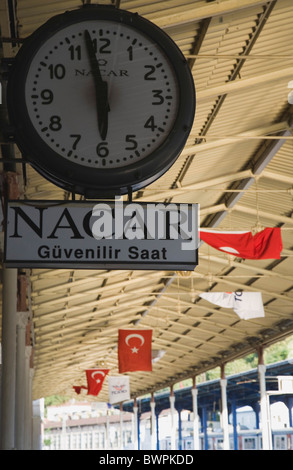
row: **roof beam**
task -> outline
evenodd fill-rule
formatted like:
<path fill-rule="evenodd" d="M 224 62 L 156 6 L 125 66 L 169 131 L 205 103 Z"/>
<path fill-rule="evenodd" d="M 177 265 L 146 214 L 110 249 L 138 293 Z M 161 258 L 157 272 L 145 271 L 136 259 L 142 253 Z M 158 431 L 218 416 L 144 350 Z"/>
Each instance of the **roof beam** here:
<path fill-rule="evenodd" d="M 55 295 L 59 291 L 63 291 L 68 289 L 77 288 L 89 285 L 92 281 L 95 282 L 101 282 L 101 278 L 106 279 L 113 277 L 110 272 L 105 275 L 97 274 L 96 276 L 73 280 L 69 283 L 68 281 L 60 283 L 47 287 L 46 286 L 38 287 L 35 283 L 34 288 L 34 292 L 32 293 L 32 297 L 38 297 L 42 294 L 51 294 Z M 137 282 L 141 284 L 142 280 L 145 281 L 145 274 L 140 274 L 135 277 L 128 276 L 122 281 L 116 282 L 102 286 L 98 286 L 94 289 L 91 289 L 87 292 L 95 292 L 99 293 L 101 292 L 104 294 L 108 290 L 114 290 L 117 294 L 117 290 L 126 286 L 129 287 L 130 284 Z M 148 281 L 154 278 L 154 280 L 162 276 L 160 272 L 148 273 Z"/>
<path fill-rule="evenodd" d="M 232 334 L 230 335 L 225 332 L 225 335 L 227 338 L 235 340 L 237 335 L 240 340 L 247 334 L 237 330 L 236 331 L 234 326 L 226 323 L 223 323 L 217 320 L 215 321 L 212 317 L 208 317 L 204 316 L 206 314 L 207 308 L 191 303 L 190 306 L 185 306 L 188 308 L 192 308 L 197 310 L 201 310 L 205 313 L 201 316 L 191 316 L 190 311 L 188 319 L 192 320 L 192 324 L 180 321 L 179 325 L 175 320 L 168 320 L 172 325 L 176 325 L 183 326 L 187 328 L 199 331 L 207 332 L 211 333 L 211 330 L 202 326 L 194 326 L 194 323 L 205 324 L 207 327 L 212 324 L 215 327 L 220 329 L 221 331 L 226 330 L 230 332 L 232 329 Z M 177 312 L 169 311 L 165 308 L 161 307 L 157 307 L 157 311 L 158 310 L 172 314 L 176 315 Z M 228 314 L 235 325 L 235 314 Z M 213 314 L 214 313 L 219 315 L 219 310 L 213 309 L 209 309 L 209 311 L 213 310 Z M 187 315 L 182 313 L 179 316 L 186 319 Z M 213 334 L 217 335 L 220 333 L 215 333 Z M 220 317 L 223 317 L 222 312 Z"/>
<path fill-rule="evenodd" d="M 293 218 L 289 217 L 283 216 L 280 214 L 274 214 L 270 212 L 260 210 L 259 208 L 253 208 L 246 206 L 238 205 L 238 204 L 232 209 L 235 211 L 244 213 L 250 215 L 254 215 L 255 217 L 259 217 L 262 219 L 266 219 L 274 221 L 276 223 L 282 223 L 286 224 L 293 225 Z"/>
<path fill-rule="evenodd" d="M 64 322 L 69 323 L 91 320 L 94 316 L 100 323 L 101 319 L 101 315 L 105 314 L 108 318 L 110 316 L 111 320 L 121 315 L 125 315 L 125 308 L 127 309 L 128 315 L 127 321 L 130 321 L 129 313 L 131 308 L 130 305 L 134 303 L 133 310 L 137 312 L 145 310 L 146 306 L 143 301 L 150 301 L 149 296 L 146 299 L 142 298 L 138 300 L 143 303 L 139 303 L 137 298 L 115 305 L 108 305 L 93 312 L 94 305 L 90 304 L 85 304 L 67 309 L 65 308 L 58 311 L 45 314 L 41 316 L 35 315 L 34 319 L 35 323 L 34 329 L 36 333 L 40 328 L 41 330 L 53 324 L 53 332 L 54 330 L 54 324 L 56 330 L 57 324 L 64 325 Z M 41 321 L 48 317 L 48 321 L 45 323 Z M 121 313 L 115 311 L 120 309 L 124 309 Z M 58 315 L 57 319 L 54 319 L 54 314 Z M 77 309 L 80 313 L 75 313 Z"/>
<path fill-rule="evenodd" d="M 291 185 L 293 185 L 293 178 L 291 175 L 287 174 L 282 174 L 274 172 L 268 170 L 264 170 L 261 175 L 261 177 L 274 180 L 275 181 L 286 184 Z"/>
<path fill-rule="evenodd" d="M 107 289 L 104 288 L 107 286 L 81 291 L 75 294 L 72 293 L 68 298 L 65 293 L 61 293 L 61 297 L 54 298 L 41 301 L 37 298 L 33 307 L 38 309 L 38 312 L 42 307 L 47 311 L 49 307 L 58 304 L 62 305 L 67 303 L 85 299 L 84 305 L 88 304 L 86 300 L 88 296 L 96 295 L 97 297 L 94 301 L 97 305 L 101 305 L 102 303 L 109 302 L 114 303 L 116 299 L 120 300 L 128 296 L 134 297 L 132 296 L 134 295 L 133 291 L 126 291 L 122 288 L 121 290 L 115 289 L 115 284 L 113 287 L 109 285 L 108 290 L 112 291 L 106 296 Z M 139 294 L 152 296 L 153 294 L 151 286 L 145 285 L 144 287 L 140 287 L 139 290 Z M 163 284 L 158 282 L 154 287 L 157 289 L 162 288 Z M 136 286 L 132 286 L 135 290 L 136 293 L 138 290 L 134 287 Z M 126 286 L 130 288 L 130 285 Z M 141 283 L 142 281 L 137 280 Z M 104 293 L 103 289 L 105 289 Z"/>
<path fill-rule="evenodd" d="M 249 130 L 238 134 L 233 136 L 233 135 L 219 139 L 194 145 L 189 147 L 184 148 L 180 155 L 185 156 L 189 155 L 192 153 L 196 153 L 213 149 L 222 146 L 231 144 L 235 144 L 235 139 L 237 139 L 237 142 L 244 141 L 252 137 L 253 138 L 257 137 L 262 138 L 266 138 L 263 136 L 266 136 L 283 131 L 287 130 L 289 126 L 287 121 L 281 121 L 281 122 L 274 124 L 269 125 L 259 128 Z M 210 136 L 208 134 L 205 136 L 205 140 L 209 140 Z"/>
<path fill-rule="evenodd" d="M 244 171 L 240 171 L 236 173 L 227 174 L 220 177 L 210 179 L 196 183 L 178 187 L 177 189 L 171 189 L 154 193 L 148 196 L 146 192 L 142 197 L 135 199 L 135 203 L 140 200 L 147 202 L 152 201 L 157 201 L 159 196 L 160 201 L 167 198 L 176 196 L 181 193 L 183 194 L 190 191 L 194 191 L 206 189 L 208 187 L 215 187 L 216 185 L 223 184 L 231 183 L 231 182 L 253 177 L 253 173 L 249 169 Z M 201 147 L 202 144 L 200 144 L 196 147 Z"/>
<path fill-rule="evenodd" d="M 172 14 L 171 12 L 160 17 L 159 16 L 158 12 L 148 15 L 148 19 L 153 20 L 160 28 L 167 28 L 182 24 L 191 23 L 203 20 L 203 19 L 223 15 L 244 9 L 263 5 L 269 3 L 265 0 L 222 0 L 211 2 L 202 1 L 198 2 L 192 7 L 186 8 L 186 4 L 180 8 L 172 9 Z M 168 12 L 168 9 L 163 11 Z"/>
<path fill-rule="evenodd" d="M 257 268 L 254 266 L 249 264 L 249 259 L 245 263 L 241 263 L 238 261 L 234 261 L 230 259 L 225 258 L 208 254 L 207 257 L 208 262 L 212 261 L 220 264 L 224 264 L 228 267 L 234 267 L 238 269 L 242 269 L 251 272 L 247 276 L 255 277 L 257 272 L 257 275 L 261 274 L 261 277 L 268 277 L 281 279 L 291 281 L 293 282 L 293 277 L 285 275 L 273 270 L 265 269 L 258 267 Z M 205 256 L 201 254 L 201 259 Z"/>
<path fill-rule="evenodd" d="M 218 283 L 220 284 L 229 285 L 230 290 L 232 287 L 237 290 L 241 289 L 253 292 L 257 292 L 261 291 L 263 295 L 267 295 L 271 298 L 274 298 L 283 300 L 287 302 L 291 305 L 293 303 L 293 299 L 285 293 L 279 292 L 281 293 L 274 292 L 263 288 L 261 289 L 256 287 L 256 288 L 251 285 L 248 286 L 248 285 L 237 282 L 232 280 L 228 278 L 224 279 L 215 275 L 213 275 L 213 281 Z M 206 275 L 194 271 L 194 273 L 193 273 L 195 277 L 204 278 L 205 276 Z M 183 303 L 182 300 L 181 303 Z"/>
<path fill-rule="evenodd" d="M 293 75 L 293 67 L 288 67 L 288 68 L 275 71 L 261 75 L 255 75 L 254 77 L 243 79 L 237 79 L 218 86 L 214 87 L 207 88 L 203 90 L 197 90 L 196 97 L 198 102 L 206 99 L 210 99 L 211 97 L 225 95 L 229 93 L 241 91 L 244 89 L 250 88 L 256 85 L 262 85 L 262 87 L 267 83 L 274 81 L 278 81 L 281 79 L 290 79 Z"/>
<path fill-rule="evenodd" d="M 270 143 L 265 142 L 256 153 L 249 164 L 255 176 L 261 176 L 264 170 L 280 149 L 286 140 L 281 138 L 278 140 L 270 141 Z M 254 181 L 254 177 L 244 179 L 238 183 L 233 183 L 230 189 L 240 189 L 239 193 L 235 192 L 226 200 L 223 196 L 218 202 L 218 207 L 222 206 L 221 202 L 223 201 L 226 206 L 227 210 L 221 211 L 216 211 L 217 215 L 212 220 L 207 218 L 203 225 L 216 227 L 227 215 L 227 211 L 235 207 L 242 196 L 244 190 L 248 190 Z M 289 137 L 292 130 L 292 118 L 288 124 L 288 128 L 284 131 L 280 133 L 279 137 Z M 275 215 L 277 223 L 281 222 L 288 223 L 292 220 L 288 217 L 280 216 Z M 268 214 L 270 219 L 274 218 L 274 216 Z"/>

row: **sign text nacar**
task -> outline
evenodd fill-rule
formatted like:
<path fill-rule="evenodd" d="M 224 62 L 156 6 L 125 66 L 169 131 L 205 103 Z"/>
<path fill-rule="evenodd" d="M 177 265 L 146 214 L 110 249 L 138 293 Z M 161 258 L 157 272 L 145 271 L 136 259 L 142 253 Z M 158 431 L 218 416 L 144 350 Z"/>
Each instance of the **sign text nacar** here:
<path fill-rule="evenodd" d="M 117 198 L 114 202 L 102 202 L 90 203 L 86 202 L 42 201 L 8 201 L 5 236 L 5 262 L 7 266 L 24 267 L 94 268 L 101 269 L 161 269 L 193 270 L 197 263 L 197 250 L 198 216 L 196 204 L 126 203 Z"/>

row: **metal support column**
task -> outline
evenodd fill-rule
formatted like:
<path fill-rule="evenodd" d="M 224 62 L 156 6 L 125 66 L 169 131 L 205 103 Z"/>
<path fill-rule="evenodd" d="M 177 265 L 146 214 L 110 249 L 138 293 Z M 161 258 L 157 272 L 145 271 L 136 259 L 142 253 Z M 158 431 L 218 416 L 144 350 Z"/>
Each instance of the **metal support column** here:
<path fill-rule="evenodd" d="M 221 367 L 221 378 L 220 382 L 221 388 L 221 405 L 222 403 L 221 417 L 223 433 L 223 449 L 225 450 L 230 450 L 229 435 L 228 410 L 227 405 L 227 381 L 225 377 L 225 367 L 223 364 Z"/>
<path fill-rule="evenodd" d="M 260 429 L 260 407 L 259 402 L 255 402 L 252 407 L 255 414 L 256 428 L 256 429 Z"/>
<path fill-rule="evenodd" d="M 156 439 L 157 445 L 156 449 L 159 450 L 160 450 L 159 432 L 159 413 L 156 413 Z"/>
<path fill-rule="evenodd" d="M 105 444 L 105 449 L 108 450 L 109 448 L 109 440 L 110 436 L 109 429 L 109 411 L 107 408 L 106 415 L 106 430 L 105 437 L 106 435 Z"/>
<path fill-rule="evenodd" d="M 33 401 L 33 431 L 32 446 L 32 450 L 42 450 L 43 441 L 44 437 L 43 429 L 44 407 L 44 399 L 41 399 Z"/>
<path fill-rule="evenodd" d="M 288 397 L 287 406 L 288 406 L 289 418 L 289 427 L 293 427 L 292 413 L 293 409 L 293 399 L 292 397 Z"/>
<path fill-rule="evenodd" d="M 232 411 L 233 429 L 233 434 L 234 450 L 238 450 L 238 442 L 237 423 L 237 410 L 235 400 L 233 400 L 232 403 Z"/>
<path fill-rule="evenodd" d="M 17 334 L 16 336 L 17 340 L 16 355 L 16 378 L 15 411 L 15 445 L 17 450 L 24 450 L 25 422 L 25 413 L 27 390 L 26 383 L 27 385 L 27 375 L 29 371 L 26 366 L 26 332 L 28 317 L 28 312 L 16 312 L 16 330 Z"/>
<path fill-rule="evenodd" d="M 193 449 L 195 450 L 199 450 L 199 423 L 198 408 L 198 404 L 197 399 L 198 391 L 196 387 L 196 379 L 194 376 L 193 383 L 193 387 L 191 391 L 192 393 L 193 413 Z"/>
<path fill-rule="evenodd" d="M 119 444 L 120 450 L 123 450 L 123 405 L 124 404 L 120 403 L 120 446 Z"/>
<path fill-rule="evenodd" d="M 17 299 L 17 269 L 11 268 L 12 269 L 3 268 L 3 281 L 2 336 L 2 360 L 1 401 L 1 450 L 11 450 L 15 448 L 15 405 L 16 365 L 16 321 Z"/>
<path fill-rule="evenodd" d="M 263 362 L 263 351 L 261 347 L 258 352 L 259 365 L 258 366 L 259 377 L 260 393 L 260 402 L 261 420 L 262 434 L 263 450 L 272 450 L 272 437 L 270 419 L 269 399 L 266 390 L 266 386 L 265 377 L 266 367 Z"/>
<path fill-rule="evenodd" d="M 182 450 L 183 448 L 182 430 L 182 418 L 181 413 L 182 409 L 180 408 L 179 410 L 177 407 L 178 417 L 178 446 L 177 444 L 178 450 Z"/>
<path fill-rule="evenodd" d="M 156 425 L 155 406 L 154 395 L 152 394 L 150 403 L 151 413 L 151 450 L 156 450 Z"/>
<path fill-rule="evenodd" d="M 134 415 L 134 441 L 134 450 L 138 450 L 138 409 L 136 399 L 134 401 L 133 411 Z"/>
<path fill-rule="evenodd" d="M 33 404 L 32 395 L 32 386 L 33 382 L 34 370 L 31 363 L 32 347 L 30 346 L 26 346 L 25 354 L 26 358 L 26 400 L 24 416 L 24 423 L 25 421 L 24 427 L 25 433 L 24 446 L 25 450 L 32 450 L 32 432 L 33 412 L 32 408 Z"/>
<path fill-rule="evenodd" d="M 173 390 L 173 387 L 171 387 L 171 389 L 169 399 L 170 403 L 171 419 L 171 450 L 175 450 L 176 448 L 176 434 L 175 415 L 175 398 Z"/>
<path fill-rule="evenodd" d="M 137 450 L 140 450 L 140 413 L 137 413 Z"/>
<path fill-rule="evenodd" d="M 203 441 L 203 449 L 205 450 L 209 450 L 208 441 L 207 424 L 207 410 L 205 406 L 203 406 L 202 409 L 202 429 L 204 436 Z"/>

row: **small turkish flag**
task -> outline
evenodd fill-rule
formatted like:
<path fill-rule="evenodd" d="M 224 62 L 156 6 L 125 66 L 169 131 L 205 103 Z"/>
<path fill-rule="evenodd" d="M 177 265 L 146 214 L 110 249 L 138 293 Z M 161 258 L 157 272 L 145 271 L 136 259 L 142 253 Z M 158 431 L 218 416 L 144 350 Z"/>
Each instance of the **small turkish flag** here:
<path fill-rule="evenodd" d="M 280 259 L 282 248 L 281 230 L 278 226 L 277 228 L 267 228 L 253 235 L 250 231 L 234 232 L 229 232 L 213 231 L 206 229 L 200 229 L 199 234 L 199 238 L 214 248 L 229 254 L 246 259 Z"/>
<path fill-rule="evenodd" d="M 88 386 L 88 395 L 92 395 L 97 396 L 101 390 L 103 385 L 104 380 L 106 376 L 109 373 L 109 369 L 89 369 L 85 371 L 86 373 L 87 380 Z"/>
<path fill-rule="evenodd" d="M 81 389 L 86 389 L 87 391 L 87 387 L 83 386 L 73 386 L 73 388 L 77 394 L 80 394 L 81 393 Z"/>
<path fill-rule="evenodd" d="M 152 335 L 152 330 L 146 330 L 120 329 L 118 332 L 118 354 L 119 372 L 121 373 L 131 371 L 152 371 L 151 349 Z"/>

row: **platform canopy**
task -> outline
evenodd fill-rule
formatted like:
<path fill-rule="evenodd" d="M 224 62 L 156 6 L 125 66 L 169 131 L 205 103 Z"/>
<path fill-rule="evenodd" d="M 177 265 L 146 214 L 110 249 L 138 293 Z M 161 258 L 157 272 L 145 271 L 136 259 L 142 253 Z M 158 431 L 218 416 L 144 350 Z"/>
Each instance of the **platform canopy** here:
<path fill-rule="evenodd" d="M 164 352 L 161 358 L 153 363 L 152 372 L 130 372 L 131 397 L 138 397 L 195 376 L 285 338 L 293 333 L 293 167 L 292 104 L 288 101 L 293 75 L 293 0 L 171 0 L 165 1 L 143 0 L 100 1 L 138 13 L 156 24 L 170 35 L 180 48 L 188 61 L 195 82 L 197 102 L 194 124 L 184 149 L 175 163 L 163 177 L 132 196 L 134 202 L 200 203 L 200 227 L 225 231 L 250 231 L 255 234 L 267 227 L 280 228 L 283 246 L 279 259 L 246 259 L 222 252 L 203 242 L 199 249 L 199 263 L 193 272 L 153 270 L 141 270 L 65 269 L 22 269 L 27 281 L 28 309 L 30 313 L 30 339 L 34 353 L 33 399 L 58 394 L 77 398 L 72 386 L 86 385 L 85 369 L 106 367 L 113 376 L 118 375 L 117 343 L 119 329 L 152 329 L 152 350 Z M 17 0 L 0 0 L 1 53 L 4 58 L 14 57 L 22 41 L 53 15 L 82 6 L 81 0 Z M 70 200 L 72 195 L 51 184 L 27 164 L 23 166 L 19 161 L 21 156 L 17 147 L 1 145 L 2 175 L 6 169 L 2 160 L 12 156 L 18 161 L 8 167 L 17 173 L 21 199 L 48 200 Z M 200 297 L 202 292 L 237 292 L 261 292 L 265 316 L 243 320 L 232 308 L 220 307 Z M 97 401 L 108 401 L 108 388 L 106 381 Z"/>

